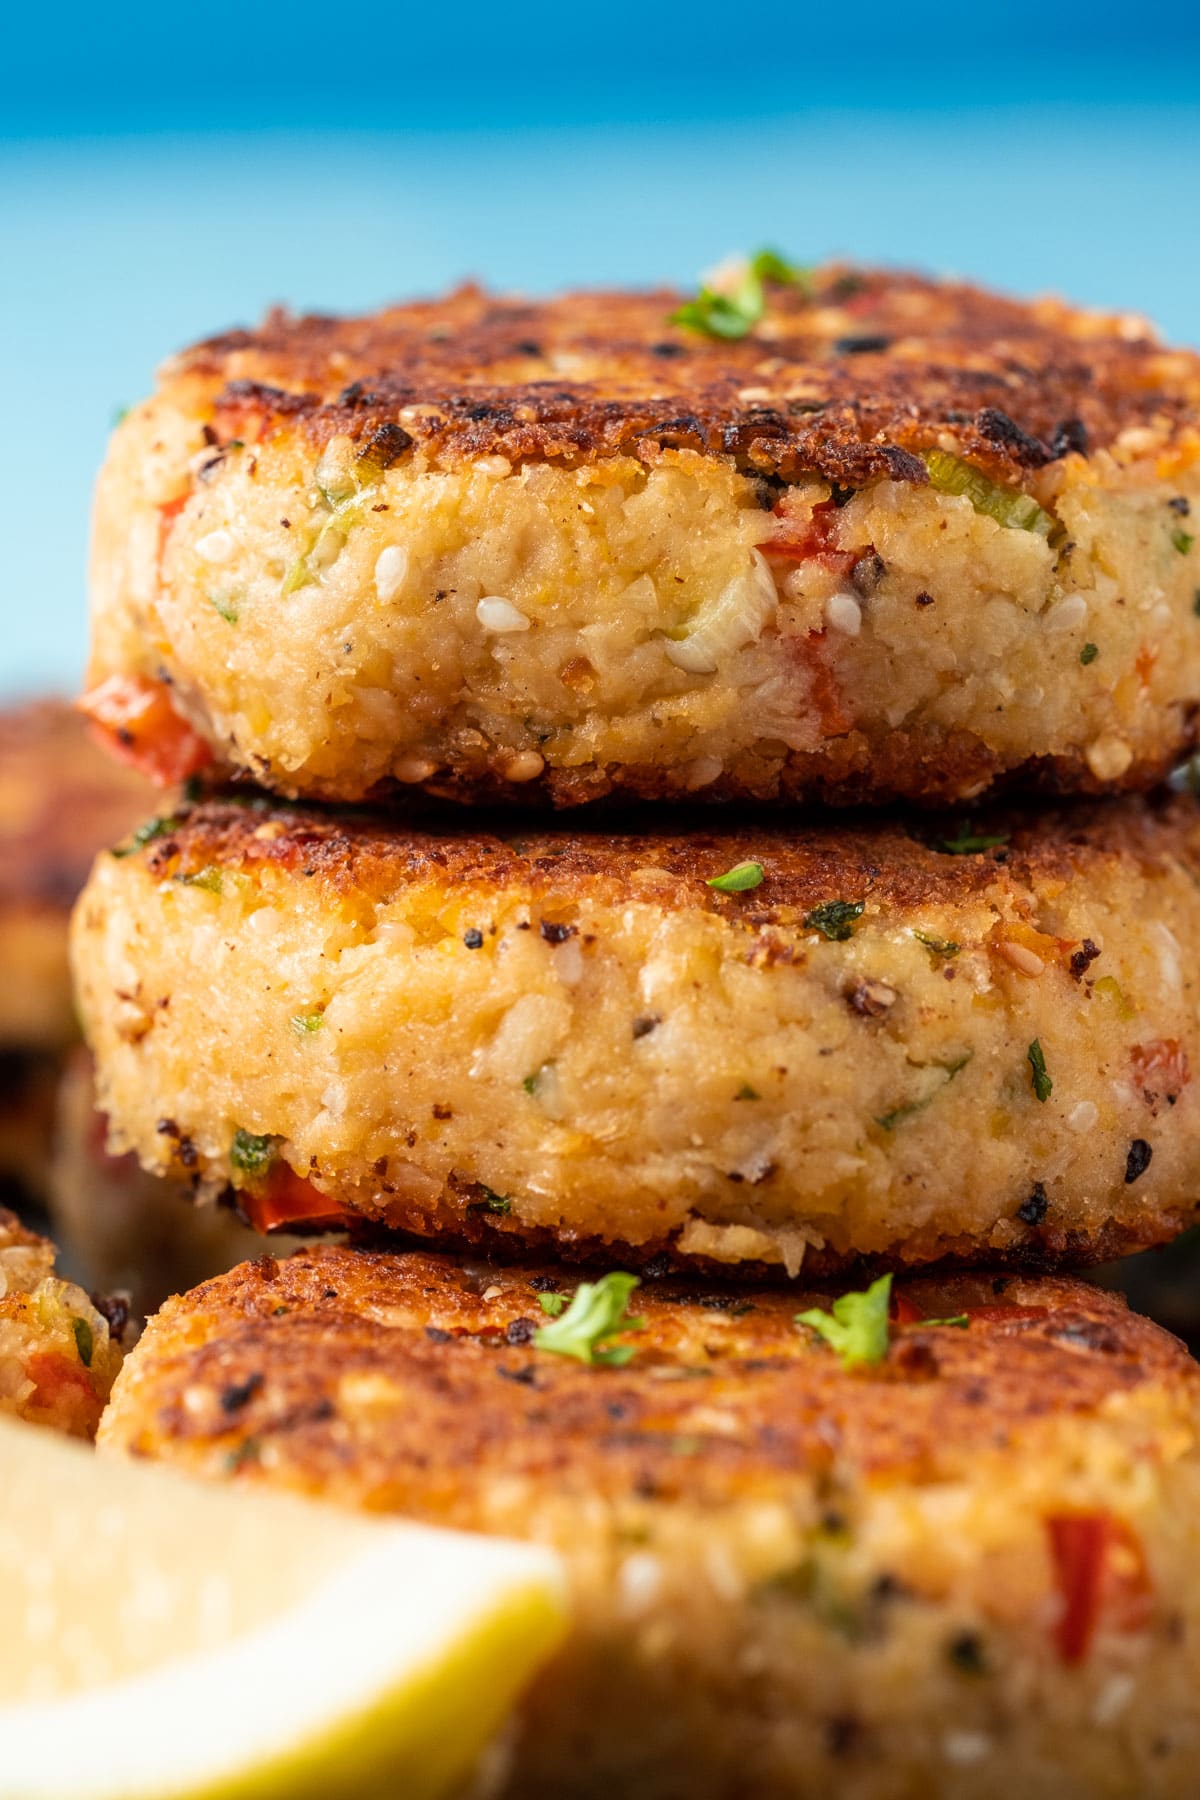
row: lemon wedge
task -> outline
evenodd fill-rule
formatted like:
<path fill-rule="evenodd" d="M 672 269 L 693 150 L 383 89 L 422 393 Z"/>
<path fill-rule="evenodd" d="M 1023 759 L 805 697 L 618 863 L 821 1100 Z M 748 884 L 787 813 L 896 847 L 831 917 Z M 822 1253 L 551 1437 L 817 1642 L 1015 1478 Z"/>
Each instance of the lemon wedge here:
<path fill-rule="evenodd" d="M 195 1484 L 164 1469 L 106 1459 L 45 1429 L 0 1419 L 0 1795 L 5 1800 L 321 1800 L 435 1800 L 462 1782 L 566 1627 L 561 1573 L 554 1557 L 527 1546 L 341 1512 L 298 1499 Z"/>

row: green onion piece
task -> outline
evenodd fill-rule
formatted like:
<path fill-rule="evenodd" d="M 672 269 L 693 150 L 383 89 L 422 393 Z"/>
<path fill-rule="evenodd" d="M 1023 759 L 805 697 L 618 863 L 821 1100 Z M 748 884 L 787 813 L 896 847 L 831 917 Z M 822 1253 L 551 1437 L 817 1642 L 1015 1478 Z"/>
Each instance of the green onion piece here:
<path fill-rule="evenodd" d="M 1030 1065 L 1033 1091 L 1039 1103 L 1045 1103 L 1049 1098 L 1053 1089 L 1053 1081 L 1048 1075 L 1043 1051 L 1039 1040 L 1035 1039 L 1028 1047 L 1027 1058 Z"/>
<path fill-rule="evenodd" d="M 960 855 L 981 853 L 990 849 L 1006 845 L 1010 839 L 1010 833 L 983 834 L 974 832 L 964 825 L 955 837 L 940 840 L 938 847 L 949 854 Z"/>
<path fill-rule="evenodd" d="M 185 874 L 178 877 L 181 883 L 220 895 L 223 890 L 223 882 L 222 871 L 216 865 L 210 865 L 192 874 Z"/>
<path fill-rule="evenodd" d="M 1174 548 L 1181 554 L 1187 554 L 1191 549 L 1195 541 L 1195 536 L 1178 527 L 1171 531 L 1171 541 Z"/>
<path fill-rule="evenodd" d="M 844 942 L 852 937 L 852 923 L 863 915 L 865 903 L 834 900 L 822 904 L 810 911 L 803 920 L 805 929 L 814 929 L 831 941 Z"/>
<path fill-rule="evenodd" d="M 298 1035 L 302 1037 L 317 1031 L 323 1023 L 324 1016 L 322 1012 L 316 1011 L 308 1014 L 293 1016 L 290 1021 L 292 1030 Z"/>
<path fill-rule="evenodd" d="M 586 1365 L 622 1366 L 632 1359 L 636 1349 L 629 1345 L 608 1345 L 606 1341 L 616 1335 L 644 1330 L 645 1320 L 629 1315 L 626 1309 L 631 1294 L 641 1284 L 638 1277 L 623 1272 L 610 1272 L 595 1283 L 584 1282 L 580 1285 L 566 1310 L 555 1316 L 552 1323 L 538 1328 L 532 1340 L 537 1349 L 572 1358 Z"/>
<path fill-rule="evenodd" d="M 939 492 L 967 498 L 976 511 L 991 517 L 1003 526 L 1028 530 L 1048 538 L 1055 527 L 1055 520 L 1029 495 L 1005 488 L 959 457 L 940 449 L 920 453 L 929 475 L 930 485 Z"/>
<path fill-rule="evenodd" d="M 90 1322 L 80 1317 L 73 1317 L 72 1322 L 73 1335 L 80 1360 L 86 1369 L 91 1366 L 94 1349 L 94 1336 Z"/>
<path fill-rule="evenodd" d="M 844 1294 L 833 1302 L 831 1312 L 816 1307 L 796 1315 L 795 1322 L 816 1331 L 839 1356 L 846 1368 L 879 1364 L 886 1358 L 889 1341 L 889 1309 L 892 1281 L 892 1274 L 885 1274 L 864 1291 Z"/>
<path fill-rule="evenodd" d="M 272 1138 L 268 1135 L 256 1135 L 239 1128 L 235 1131 L 230 1150 L 230 1162 L 233 1168 L 243 1174 L 253 1176 L 263 1173 L 274 1159 L 275 1151 Z"/>
<path fill-rule="evenodd" d="M 1093 642 L 1087 642 L 1082 648 L 1078 659 L 1082 665 L 1088 665 L 1095 661 L 1099 654 L 1098 646 Z"/>
<path fill-rule="evenodd" d="M 208 598 L 210 603 L 221 617 L 229 624 L 237 624 L 239 617 L 239 612 L 236 596 L 222 591 L 209 593 Z"/>
<path fill-rule="evenodd" d="M 885 1114 L 875 1118 L 874 1122 L 886 1131 L 893 1131 L 898 1124 L 925 1111 L 943 1090 L 972 1060 L 973 1051 L 969 1050 L 953 1062 L 933 1065 L 945 1071 L 947 1081 L 937 1085 L 926 1094 L 912 1101 L 902 1103 Z"/>
<path fill-rule="evenodd" d="M 965 1329 L 969 1328 L 970 1323 L 969 1316 L 965 1313 L 942 1318 L 926 1318 L 916 1322 L 921 1327 L 953 1327 Z"/>
<path fill-rule="evenodd" d="M 761 282 L 800 287 L 811 292 L 812 279 L 810 269 L 790 262 L 773 248 L 762 248 L 750 258 L 750 270 Z"/>
<path fill-rule="evenodd" d="M 484 1200 L 483 1204 L 488 1212 L 500 1215 L 508 1215 L 511 1210 L 511 1199 L 503 1196 L 484 1186 L 483 1191 Z"/>
<path fill-rule="evenodd" d="M 164 815 L 145 822 L 131 834 L 128 844 L 114 849 L 111 853 L 114 858 L 120 859 L 129 855 L 177 829 L 179 822 L 175 815 Z"/>
<path fill-rule="evenodd" d="M 935 935 L 914 929 L 913 935 L 923 946 L 936 956 L 949 959 L 959 954 L 962 947 L 958 942 L 941 938 Z"/>
<path fill-rule="evenodd" d="M 757 888 L 764 879 L 764 871 L 762 865 L 755 861 L 746 861 L 736 865 L 719 876 L 707 879 L 706 885 L 724 893 L 739 893 Z"/>

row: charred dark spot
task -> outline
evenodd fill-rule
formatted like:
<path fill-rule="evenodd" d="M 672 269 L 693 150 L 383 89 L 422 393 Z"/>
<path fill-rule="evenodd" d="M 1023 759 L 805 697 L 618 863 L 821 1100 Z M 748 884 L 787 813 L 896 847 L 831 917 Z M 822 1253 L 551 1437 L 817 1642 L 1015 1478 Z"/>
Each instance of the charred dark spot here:
<path fill-rule="evenodd" d="M 915 600 L 917 606 L 924 608 L 935 604 L 934 596 L 923 590 L 916 595 Z"/>
<path fill-rule="evenodd" d="M 1080 948 L 1072 954 L 1069 965 L 1071 974 L 1077 981 L 1081 979 L 1093 961 L 1101 955 L 1099 947 L 1088 937 L 1082 941 Z"/>
<path fill-rule="evenodd" d="M 381 469 L 387 469 L 407 450 L 412 446 L 414 440 L 408 432 L 394 422 L 386 422 L 375 429 L 367 439 L 359 453 L 357 461 L 369 463 Z"/>
<path fill-rule="evenodd" d="M 557 1278 L 547 1275 L 534 1275 L 530 1281 L 530 1287 L 536 1292 L 557 1292 Z"/>
<path fill-rule="evenodd" d="M 632 1036 L 636 1041 L 652 1033 L 661 1022 L 661 1015 L 655 1014 L 647 1014 L 635 1018 L 632 1025 Z"/>
<path fill-rule="evenodd" d="M 985 407 L 976 414 L 975 425 L 981 436 L 1013 457 L 1020 464 L 1030 467 L 1040 467 L 1051 459 L 1051 453 L 1042 441 L 1024 430 L 1006 413 L 997 408 Z"/>
<path fill-rule="evenodd" d="M 225 1414 L 231 1415 L 243 1409 L 264 1386 L 264 1376 L 256 1371 L 239 1383 L 233 1383 L 223 1389 L 220 1396 L 220 1407 Z"/>
<path fill-rule="evenodd" d="M 542 346 L 534 340 L 520 340 L 512 346 L 513 354 L 537 358 L 542 357 Z"/>
<path fill-rule="evenodd" d="M 646 1279 L 655 1280 L 665 1278 L 671 1271 L 671 1259 L 665 1255 L 660 1255 L 650 1259 L 644 1266 L 643 1274 Z"/>
<path fill-rule="evenodd" d="M 107 1322 L 111 1338 L 117 1343 L 121 1343 L 126 1329 L 130 1321 L 131 1313 L 128 1301 L 120 1295 L 93 1294 L 91 1297 L 93 1306 Z"/>
<path fill-rule="evenodd" d="M 1169 510 L 1178 516 L 1183 517 L 1189 516 L 1191 510 L 1189 498 L 1182 496 L 1176 496 L 1169 499 L 1166 504 Z"/>
<path fill-rule="evenodd" d="M 534 1322 L 529 1318 L 519 1317 L 509 1322 L 505 1332 L 505 1337 L 508 1344 L 514 1346 L 524 1345 L 531 1341 L 537 1328 Z"/>
<path fill-rule="evenodd" d="M 1030 1226 L 1038 1226 L 1044 1221 L 1049 1207 L 1049 1200 L 1043 1183 L 1036 1182 L 1030 1193 L 1017 1210 L 1017 1217 Z"/>
<path fill-rule="evenodd" d="M 1003 1295 L 1011 1284 L 1011 1277 L 997 1276 L 992 1283 L 992 1291 L 994 1295 L 998 1297 Z"/>
<path fill-rule="evenodd" d="M 425 1335 L 430 1342 L 440 1345 L 448 1344 L 453 1341 L 453 1334 L 441 1328 L 430 1326 L 425 1326 Z"/>
<path fill-rule="evenodd" d="M 470 950 L 475 950 L 482 947 L 484 942 L 483 932 L 477 928 L 469 928 L 463 935 L 464 946 Z"/>
<path fill-rule="evenodd" d="M 932 1345 L 922 1339 L 905 1337 L 894 1347 L 891 1360 L 908 1377 L 918 1380 L 927 1380 L 935 1378 L 939 1371 L 938 1359 Z"/>
<path fill-rule="evenodd" d="M 532 1365 L 528 1365 L 518 1368 L 509 1368 L 502 1364 L 496 1364 L 495 1371 L 498 1376 L 513 1383 L 530 1387 L 537 1387 L 536 1373 Z"/>
<path fill-rule="evenodd" d="M 836 355 L 851 355 L 886 352 L 890 347 L 892 341 L 887 335 L 873 334 L 861 334 L 842 337 L 834 342 L 834 351 Z"/>
<path fill-rule="evenodd" d="M 1081 419 L 1072 417 L 1059 421 L 1055 428 L 1050 441 L 1050 447 L 1053 459 L 1058 459 L 1072 452 L 1086 456 L 1089 448 L 1089 439 L 1086 425 Z"/>
<path fill-rule="evenodd" d="M 953 1667 L 965 1674 L 976 1676 L 987 1674 L 987 1665 L 982 1640 L 977 1633 L 970 1631 L 961 1631 L 951 1638 L 947 1646 L 947 1657 Z"/>
<path fill-rule="evenodd" d="M 855 1717 L 848 1715 L 831 1718 L 826 1722 L 824 1735 L 829 1756 L 838 1759 L 845 1759 L 853 1755 L 860 1748 L 863 1733 L 860 1721 Z"/>
<path fill-rule="evenodd" d="M 441 1103 L 434 1103 L 431 1109 L 432 1115 L 435 1119 L 445 1121 L 453 1117 L 453 1109 L 448 1105 Z"/>
<path fill-rule="evenodd" d="M 851 573 L 851 584 L 859 595 L 865 599 L 873 596 L 887 572 L 885 563 L 872 547 L 858 559 Z"/>
<path fill-rule="evenodd" d="M 1145 1139 L 1137 1138 L 1132 1141 L 1128 1151 L 1124 1179 L 1125 1185 L 1132 1185 L 1142 1176 L 1151 1163 L 1153 1152 L 1152 1147 Z"/>
<path fill-rule="evenodd" d="M 859 1016 L 874 1019 L 882 1018 L 888 1013 L 898 998 L 897 991 L 887 983 L 857 977 L 845 992 L 845 998 L 850 1010 Z"/>
<path fill-rule="evenodd" d="M 667 341 L 661 341 L 650 346 L 651 353 L 658 357 L 666 359 L 684 357 L 687 353 L 686 346 L 677 342 Z"/>
<path fill-rule="evenodd" d="M 540 924 L 540 934 L 544 941 L 552 945 L 557 945 L 561 944 L 577 934 L 577 926 L 553 922 L 543 919 Z"/>
<path fill-rule="evenodd" d="M 356 380 L 343 389 L 338 398 L 338 403 L 342 406 L 350 408 L 369 408 L 383 403 L 385 397 L 361 380 Z"/>

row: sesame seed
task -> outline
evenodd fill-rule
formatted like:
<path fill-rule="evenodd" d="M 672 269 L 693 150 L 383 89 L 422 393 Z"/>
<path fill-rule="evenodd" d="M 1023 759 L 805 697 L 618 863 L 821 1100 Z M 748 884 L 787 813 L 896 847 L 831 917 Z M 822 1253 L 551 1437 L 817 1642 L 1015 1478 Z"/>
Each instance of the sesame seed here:
<path fill-rule="evenodd" d="M 545 768 L 545 760 L 538 752 L 531 750 L 520 752 L 509 758 L 503 766 L 504 779 L 517 783 L 523 783 L 537 778 Z"/>
<path fill-rule="evenodd" d="M 1117 779 L 1127 771 L 1133 762 L 1133 751 L 1129 744 L 1116 736 L 1106 735 L 1094 741 L 1086 748 L 1085 759 L 1091 772 L 1098 780 L 1109 781 Z"/>
<path fill-rule="evenodd" d="M 480 599 L 476 607 L 476 617 L 486 630 L 498 634 L 523 632 L 529 629 L 531 621 L 508 600 L 500 596 L 487 596 Z"/>
<path fill-rule="evenodd" d="M 1091 1131 L 1097 1122 L 1099 1115 L 1098 1108 L 1095 1103 L 1089 1100 L 1085 1100 L 1076 1104 L 1067 1116 L 1067 1124 L 1072 1131 L 1082 1134 Z"/>
<path fill-rule="evenodd" d="M 825 603 L 825 618 L 830 627 L 852 637 L 859 636 L 862 623 L 862 610 L 858 601 L 849 594 L 838 592 L 830 596 Z"/>
<path fill-rule="evenodd" d="M 376 561 L 374 575 L 377 594 L 380 601 L 386 604 L 394 600 L 403 586 L 408 573 L 410 557 L 406 547 L 391 545 L 383 550 Z"/>
<path fill-rule="evenodd" d="M 220 564 L 229 560 L 235 551 L 235 541 L 231 532 L 223 528 L 218 528 L 208 533 L 197 541 L 195 547 L 197 555 L 203 560 L 211 564 Z"/>
<path fill-rule="evenodd" d="M 577 938 L 571 938 L 557 946 L 552 952 L 552 958 L 558 979 L 566 986 L 571 987 L 577 986 L 584 973 L 584 966 L 582 949 Z"/>
<path fill-rule="evenodd" d="M 1001 940 L 998 946 L 999 952 L 1012 966 L 1024 975 L 1032 977 L 1040 975 L 1044 971 L 1045 963 L 1041 958 L 1024 946 L 1011 940 Z"/>
<path fill-rule="evenodd" d="M 438 764 L 427 758 L 414 755 L 402 758 L 393 766 L 393 773 L 396 779 L 407 784 L 415 784 L 429 779 L 436 771 Z"/>
<path fill-rule="evenodd" d="M 1061 633 L 1073 630 L 1081 626 L 1087 617 L 1088 607 L 1082 595 L 1077 594 L 1068 597 L 1049 609 L 1045 617 L 1045 630 L 1049 633 Z"/>

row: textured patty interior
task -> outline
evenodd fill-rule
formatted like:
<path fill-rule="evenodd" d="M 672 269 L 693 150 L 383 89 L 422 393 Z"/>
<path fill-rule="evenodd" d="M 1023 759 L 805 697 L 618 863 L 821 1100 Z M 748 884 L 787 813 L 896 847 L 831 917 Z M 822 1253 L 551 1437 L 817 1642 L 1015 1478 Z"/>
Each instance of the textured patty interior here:
<path fill-rule="evenodd" d="M 628 1255 L 829 1268 L 861 1255 L 918 1263 L 943 1258 L 1085 1259 L 1168 1237 L 1195 1211 L 1194 946 L 1200 933 L 1197 805 L 1183 797 L 1147 808 L 1130 802 L 929 827 L 876 820 L 724 831 L 493 834 L 481 828 L 400 829 L 374 817 L 215 801 L 160 822 L 149 842 L 100 859 L 74 926 L 81 1005 L 116 1146 L 216 1190 L 232 1181 L 249 1200 L 300 1177 L 315 1215 L 342 1207 L 399 1228 L 604 1257 L 617 1244 Z M 759 885 L 728 894 L 708 884 L 745 861 Z"/>
<path fill-rule="evenodd" d="M 569 1298 L 576 1283 L 557 1265 L 505 1269 L 443 1256 L 326 1250 L 258 1260 L 167 1304 L 129 1360 L 103 1428 L 106 1449 L 162 1458 L 198 1474 L 290 1487 L 341 1503 L 550 1542 L 565 1553 L 577 1601 L 575 1638 L 528 1703 L 503 1791 L 715 1800 L 751 1792 L 795 1800 L 833 1791 L 860 1800 L 931 1791 L 950 1800 L 1067 1793 L 1099 1800 L 1187 1794 L 1196 1742 L 1196 1369 L 1178 1343 L 1081 1282 L 971 1275 L 906 1283 L 885 1364 L 852 1372 L 792 1318 L 800 1305 L 830 1305 L 835 1293 L 654 1283 L 632 1297 L 634 1358 L 623 1368 L 586 1367 L 537 1347 L 545 1295 Z M 1080 1538 L 1106 1547 L 1087 1584 L 1087 1642 L 1079 1641 L 1079 1577 L 1064 1570 L 1061 1545 Z M 968 1315 L 966 1327 L 919 1322 Z"/>

